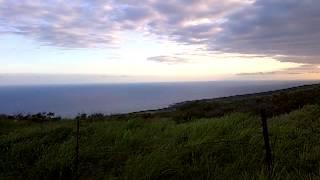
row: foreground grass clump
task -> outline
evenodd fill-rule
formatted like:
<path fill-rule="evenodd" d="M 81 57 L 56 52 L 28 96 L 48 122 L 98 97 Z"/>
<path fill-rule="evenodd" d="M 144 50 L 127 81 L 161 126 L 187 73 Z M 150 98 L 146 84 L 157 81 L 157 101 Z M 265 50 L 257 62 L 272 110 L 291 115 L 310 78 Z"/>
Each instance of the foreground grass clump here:
<path fill-rule="evenodd" d="M 235 113 L 220 118 L 200 119 L 191 122 L 178 124 L 170 119 L 157 119 L 150 121 L 138 119 L 130 119 L 126 121 L 81 121 L 80 156 L 80 178 L 85 179 L 266 179 L 267 175 L 264 164 L 264 149 L 259 118 L 253 115 L 241 113 Z M 40 123 L 9 122 L 2 119 L 0 126 L 9 129 L 0 134 L 0 179 L 69 179 L 74 177 L 75 171 L 75 121 Z M 320 167 L 320 106 L 307 106 L 302 109 L 286 115 L 279 116 L 269 120 L 270 136 L 274 159 L 274 165 L 272 172 L 272 179 L 319 179 Z"/>

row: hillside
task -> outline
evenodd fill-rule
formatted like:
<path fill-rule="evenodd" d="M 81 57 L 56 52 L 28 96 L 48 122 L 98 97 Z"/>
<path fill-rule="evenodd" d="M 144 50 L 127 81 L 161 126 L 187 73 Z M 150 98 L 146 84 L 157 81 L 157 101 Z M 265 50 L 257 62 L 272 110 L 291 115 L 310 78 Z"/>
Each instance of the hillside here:
<path fill-rule="evenodd" d="M 190 121 L 191 119 L 218 117 L 234 112 L 242 112 L 256 114 L 262 109 L 266 110 L 269 117 L 275 116 L 290 112 L 309 104 L 320 104 L 320 84 L 314 84 L 312 85 L 306 85 L 292 88 L 266 92 L 218 98 L 211 99 L 207 99 L 183 102 L 175 104 L 167 108 L 156 110 L 145 111 L 133 113 L 116 115 L 106 116 L 111 119 L 119 119 L 135 117 L 145 118 L 149 118 L 149 119 L 162 117 L 175 119 L 180 122 Z"/>
<path fill-rule="evenodd" d="M 301 87 L 272 92 L 207 100 L 194 101 L 175 105 L 165 110 L 150 111 L 123 115 L 105 116 L 97 114 L 88 116 L 84 114 L 76 118 L 80 120 L 79 179 L 269 179 L 320 179 L 320 110 L 319 101 L 320 85 L 311 85 Z M 58 118 L 50 116 L 8 116 L 2 115 L 0 119 L 0 179 L 74 179 L 76 172 L 76 120 L 62 121 Z M 266 109 L 270 115 L 268 120 L 273 162 L 272 170 L 268 173 L 265 161 L 265 153 L 260 118 L 257 110 L 262 108 Z"/>

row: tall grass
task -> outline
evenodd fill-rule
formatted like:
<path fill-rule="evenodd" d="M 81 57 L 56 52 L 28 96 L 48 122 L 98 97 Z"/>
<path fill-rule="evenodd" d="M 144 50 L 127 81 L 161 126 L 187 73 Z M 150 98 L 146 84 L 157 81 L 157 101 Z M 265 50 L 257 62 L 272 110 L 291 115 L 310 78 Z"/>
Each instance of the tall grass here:
<path fill-rule="evenodd" d="M 80 154 L 80 178 L 85 179 L 268 179 L 264 161 L 264 148 L 259 116 L 242 113 L 234 113 L 220 118 L 198 119 L 191 122 L 177 124 L 176 122 L 169 119 L 161 119 L 150 121 L 139 119 L 129 119 L 125 121 L 99 121 L 93 122 L 81 121 Z M 70 179 L 75 172 L 74 166 L 75 154 L 75 121 L 43 123 L 45 124 L 1 121 L 0 122 L 6 130 L 0 133 L 0 179 Z M 320 106 L 306 106 L 304 108 L 286 115 L 279 116 L 269 120 L 270 134 L 274 160 L 272 179 L 319 179 L 320 167 Z"/>

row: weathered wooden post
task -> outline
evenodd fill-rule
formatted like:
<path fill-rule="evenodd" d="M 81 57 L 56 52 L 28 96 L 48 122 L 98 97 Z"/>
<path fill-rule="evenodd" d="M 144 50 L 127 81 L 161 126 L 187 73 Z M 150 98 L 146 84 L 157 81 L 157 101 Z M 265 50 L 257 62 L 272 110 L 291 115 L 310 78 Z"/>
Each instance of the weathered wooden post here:
<path fill-rule="evenodd" d="M 266 161 L 269 174 L 269 175 L 271 174 L 272 166 L 272 157 L 271 148 L 269 140 L 269 136 L 267 122 L 267 115 L 265 110 L 263 108 L 261 111 L 261 117 L 263 133 L 264 140 L 266 153 Z"/>
<path fill-rule="evenodd" d="M 80 130 L 80 118 L 77 118 L 76 123 L 76 152 L 75 167 L 75 171 L 76 171 L 75 175 L 75 179 L 77 180 L 79 177 L 79 146 Z"/>

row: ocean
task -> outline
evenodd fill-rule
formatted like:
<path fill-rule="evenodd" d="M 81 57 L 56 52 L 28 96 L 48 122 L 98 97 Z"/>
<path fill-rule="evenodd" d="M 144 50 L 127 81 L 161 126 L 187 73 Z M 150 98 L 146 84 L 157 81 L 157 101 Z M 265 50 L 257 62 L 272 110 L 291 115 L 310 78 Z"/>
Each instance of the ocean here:
<path fill-rule="evenodd" d="M 311 81 L 216 81 L 214 82 L 194 82 L 172 83 L 155 83 L 121 84 L 107 84 L 85 85 L 56 85 L 22 86 L 0 86 L 0 114 L 8 114 L 48 112 L 53 112 L 60 116 L 67 117 L 72 117 L 80 113 L 85 113 L 89 114 L 96 113 L 113 114 L 124 113 L 162 108 L 167 107 L 173 104 L 190 100 L 213 98 L 268 91 L 315 83 Z"/>

